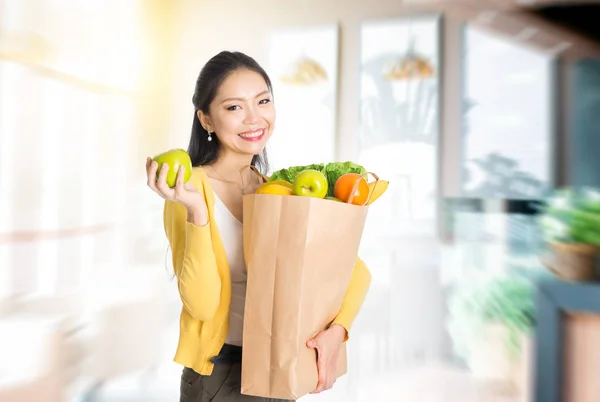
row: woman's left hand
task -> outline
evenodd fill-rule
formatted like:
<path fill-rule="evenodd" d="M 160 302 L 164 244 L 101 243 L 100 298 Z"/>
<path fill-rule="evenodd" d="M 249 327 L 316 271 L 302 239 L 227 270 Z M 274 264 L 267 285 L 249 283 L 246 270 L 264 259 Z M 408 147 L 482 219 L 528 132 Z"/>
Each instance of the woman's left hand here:
<path fill-rule="evenodd" d="M 346 334 L 346 329 L 340 325 L 334 324 L 327 329 L 320 332 L 306 343 L 309 348 L 315 348 L 317 352 L 318 382 L 316 389 L 310 393 L 314 394 L 319 393 L 325 390 L 331 389 L 336 380 L 337 374 L 337 363 L 340 347 L 344 342 Z"/>

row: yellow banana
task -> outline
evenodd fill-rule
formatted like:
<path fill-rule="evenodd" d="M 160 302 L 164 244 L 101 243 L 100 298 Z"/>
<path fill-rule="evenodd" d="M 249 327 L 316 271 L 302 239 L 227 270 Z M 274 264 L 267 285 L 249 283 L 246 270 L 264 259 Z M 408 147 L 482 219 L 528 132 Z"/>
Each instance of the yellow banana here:
<path fill-rule="evenodd" d="M 389 186 L 389 182 L 384 180 L 374 181 L 369 183 L 369 195 L 367 205 L 371 204 L 383 195 Z"/>
<path fill-rule="evenodd" d="M 256 194 L 263 194 L 286 195 L 292 195 L 292 187 L 287 187 L 283 185 L 271 182 L 262 185 L 256 190 Z"/>
<path fill-rule="evenodd" d="M 264 184 L 276 184 L 281 185 L 287 187 L 291 189 L 293 188 L 293 185 L 290 183 L 284 180 L 272 180 L 274 181 L 270 181 L 267 183 Z"/>

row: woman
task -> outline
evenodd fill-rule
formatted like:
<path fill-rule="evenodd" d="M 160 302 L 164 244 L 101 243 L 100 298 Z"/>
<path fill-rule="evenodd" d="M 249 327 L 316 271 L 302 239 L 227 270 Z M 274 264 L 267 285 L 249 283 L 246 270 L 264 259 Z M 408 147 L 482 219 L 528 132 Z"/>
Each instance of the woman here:
<path fill-rule="evenodd" d="M 185 366 L 181 377 L 180 402 L 203 401 L 227 402 L 240 401 L 263 401 L 267 399 L 241 395 L 241 353 L 246 277 L 242 241 L 242 195 L 254 192 L 261 182 L 251 169 L 240 169 L 251 164 L 264 172 L 268 168 L 264 148 L 273 131 L 276 117 L 270 78 L 253 58 L 238 52 L 222 52 L 211 59 L 203 68 L 198 78 L 193 99 L 195 110 L 191 138 L 188 150 L 194 166 L 191 179 L 183 184 L 183 168 L 179 169 L 176 187 L 170 189 L 165 181 L 169 166 L 164 165 L 156 178 L 158 165 L 148 157 L 146 166 L 148 186 L 165 199 L 164 219 L 165 231 L 173 253 L 173 263 L 183 306 L 180 319 L 180 337 L 174 361 Z M 340 346 L 347 338 L 347 333 L 362 304 L 370 283 L 370 274 L 363 262 L 357 259 L 348 291 L 338 316 L 329 327 L 307 342 L 307 347 L 317 349 L 319 379 L 315 393 L 331 388 L 335 380 L 335 364 Z"/>

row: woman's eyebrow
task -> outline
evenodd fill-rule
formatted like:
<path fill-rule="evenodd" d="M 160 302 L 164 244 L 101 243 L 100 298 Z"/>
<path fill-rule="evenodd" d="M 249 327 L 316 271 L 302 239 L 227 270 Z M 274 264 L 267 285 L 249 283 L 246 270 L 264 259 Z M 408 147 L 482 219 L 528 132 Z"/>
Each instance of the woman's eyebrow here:
<path fill-rule="evenodd" d="M 242 98 L 237 97 L 233 97 L 231 98 L 227 98 L 222 101 L 221 104 L 230 101 L 244 101 L 244 99 Z M 269 90 L 266 90 L 256 95 L 255 98 L 265 95 L 269 93 Z"/>

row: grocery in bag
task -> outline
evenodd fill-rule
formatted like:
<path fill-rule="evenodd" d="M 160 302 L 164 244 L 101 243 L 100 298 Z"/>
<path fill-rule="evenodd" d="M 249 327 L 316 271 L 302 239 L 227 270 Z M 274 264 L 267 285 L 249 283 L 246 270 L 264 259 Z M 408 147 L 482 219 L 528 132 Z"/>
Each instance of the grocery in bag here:
<path fill-rule="evenodd" d="M 244 324 L 242 368 L 242 393 L 269 398 L 297 399 L 316 389 L 318 376 L 315 350 L 306 346 L 306 342 L 331 323 L 339 311 L 351 278 L 368 212 L 367 197 L 373 198 L 375 185 L 367 183 L 363 167 L 348 162 L 325 165 L 310 165 L 288 177 L 277 172 L 255 194 L 245 195 L 243 201 L 244 226 L 243 231 L 244 251 L 247 269 L 247 289 Z M 302 191 L 295 179 L 305 172 L 320 172 L 330 181 L 337 182 L 348 169 L 354 169 L 351 187 L 334 192 L 329 184 L 323 196 L 322 189 L 302 187 L 313 192 L 311 196 L 300 196 Z M 345 343 L 339 355 L 338 377 L 347 372 Z M 367 193 L 360 205 L 349 203 L 352 194 L 359 194 L 358 187 Z M 382 194 L 387 184 L 373 175 L 380 186 L 376 198 Z M 273 188 L 265 190 L 269 183 L 290 189 Z M 335 172 L 330 171 L 340 166 L 345 167 Z M 282 171 L 289 174 L 290 169 Z"/>

